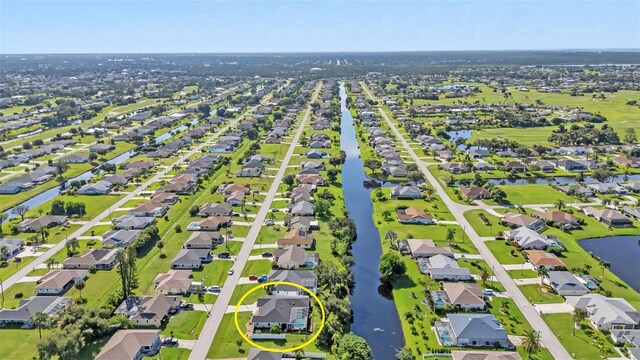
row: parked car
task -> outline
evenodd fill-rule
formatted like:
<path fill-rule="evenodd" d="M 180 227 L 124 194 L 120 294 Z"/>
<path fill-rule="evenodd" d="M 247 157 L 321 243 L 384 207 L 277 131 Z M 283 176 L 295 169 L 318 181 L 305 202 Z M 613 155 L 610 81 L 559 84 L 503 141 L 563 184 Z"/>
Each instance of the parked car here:
<path fill-rule="evenodd" d="M 267 275 L 261 275 L 261 276 L 257 278 L 258 283 L 262 283 L 268 281 L 269 279 Z"/>
<path fill-rule="evenodd" d="M 272 208 L 271 211 L 273 212 L 277 212 L 280 210 L 277 208 Z"/>
<path fill-rule="evenodd" d="M 163 346 L 170 347 L 177 347 L 178 345 L 178 339 L 171 337 L 167 337 L 169 338 L 164 339 L 162 343 Z"/>
<path fill-rule="evenodd" d="M 258 277 L 254 274 L 250 274 L 252 275 L 249 275 L 249 280 L 255 281 L 255 279 L 256 281 Z"/>
<path fill-rule="evenodd" d="M 265 222 L 266 227 L 267 226 L 271 226 L 275 224 L 275 222 L 273 220 L 269 219 L 268 218 Z"/>
<path fill-rule="evenodd" d="M 185 303 L 182 305 L 182 309 L 185 310 L 194 310 L 194 305 L 191 303 Z"/>
<path fill-rule="evenodd" d="M 223 252 L 218 254 L 218 257 L 222 259 L 226 259 L 230 258 L 230 253 L 226 252 Z"/>
<path fill-rule="evenodd" d="M 221 291 L 221 287 L 216 285 L 212 285 L 214 286 L 210 286 L 208 290 L 210 292 L 219 292 Z"/>
<path fill-rule="evenodd" d="M 228 272 L 228 275 L 233 275 L 234 274 L 234 270 L 232 269 L 231 268 Z"/>
<path fill-rule="evenodd" d="M 483 294 L 488 296 L 492 296 L 495 295 L 494 290 L 492 289 L 483 289 Z"/>
<path fill-rule="evenodd" d="M 263 252 L 261 255 L 266 258 L 274 256 L 273 255 L 273 254 L 269 252 Z"/>

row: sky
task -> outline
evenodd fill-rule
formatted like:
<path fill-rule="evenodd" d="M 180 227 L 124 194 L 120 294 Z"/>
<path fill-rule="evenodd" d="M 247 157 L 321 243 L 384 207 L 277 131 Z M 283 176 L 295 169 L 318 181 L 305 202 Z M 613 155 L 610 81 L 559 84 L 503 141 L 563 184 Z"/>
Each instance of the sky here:
<path fill-rule="evenodd" d="M 201 53 L 246 52 L 329 52 L 481 50 L 600 49 L 640 49 L 640 1 L 558 1 L 548 0 L 526 1 L 517 0 L 483 1 L 434 0 L 410 1 L 391 0 L 385 1 L 359 0 L 324 1 L 302 0 L 261 1 L 237 0 L 181 1 L 123 0 L 47 0 L 0 0 L 0 54 L 46 53 L 169 53 L 186 52 Z"/>

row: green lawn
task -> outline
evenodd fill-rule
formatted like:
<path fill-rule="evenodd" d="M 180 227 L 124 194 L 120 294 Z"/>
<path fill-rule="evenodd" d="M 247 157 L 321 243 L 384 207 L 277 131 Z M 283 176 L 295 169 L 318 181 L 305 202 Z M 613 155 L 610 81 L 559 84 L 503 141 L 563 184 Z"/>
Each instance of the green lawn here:
<path fill-rule="evenodd" d="M 532 284 L 528 285 L 524 285 L 518 286 L 523 294 L 530 302 L 535 304 L 550 303 L 564 303 L 565 299 L 561 296 L 554 293 L 550 288 L 546 286 L 542 287 L 538 284 Z"/>
<path fill-rule="evenodd" d="M 566 203 L 577 202 L 577 199 L 569 196 L 545 184 L 534 184 L 532 185 L 499 185 L 498 187 L 506 193 L 506 202 L 517 205 L 524 204 L 553 204 L 562 199 Z M 484 201 L 489 204 L 496 204 L 492 201 Z"/>
<path fill-rule="evenodd" d="M 545 314 L 541 316 L 565 348 L 575 359 L 582 359 L 586 360 L 599 359 L 603 357 L 617 357 L 618 355 L 614 349 L 608 336 L 600 332 L 593 329 L 584 322 L 581 326 L 581 329 L 577 329 L 575 335 L 572 335 L 573 322 L 571 314 Z"/>
<path fill-rule="evenodd" d="M 501 232 L 509 230 L 509 228 L 499 223 L 500 219 L 484 210 L 471 210 L 464 213 L 465 218 L 467 219 L 475 231 L 482 237 L 488 237 L 495 236 Z M 484 215 L 488 221 L 488 225 L 485 225 L 480 217 L 480 213 Z"/>
<path fill-rule="evenodd" d="M 181 339 L 195 339 L 200 332 L 206 321 L 206 313 L 203 311 L 182 311 L 178 314 L 171 317 L 166 327 L 162 330 L 161 334 L 164 336 L 169 336 L 173 333 L 174 337 Z"/>
<path fill-rule="evenodd" d="M 498 261 L 502 264 L 521 264 L 526 261 L 521 252 L 514 247 L 505 243 L 505 240 L 491 240 L 489 241 L 484 241 L 485 245 L 489 248 Z"/>
<path fill-rule="evenodd" d="M 32 329 L 25 329 L 7 328 L 1 330 L 0 351 L 0 359 L 26 359 L 37 358 L 37 349 L 35 345 L 39 340 L 39 335 L 38 330 Z M 45 330 L 41 332 L 44 337 L 49 331 Z"/>
<path fill-rule="evenodd" d="M 162 347 L 160 354 L 150 358 L 154 360 L 185 360 L 189 358 L 191 351 L 187 349 L 181 348 L 172 348 Z M 145 359 L 149 359 L 147 356 Z"/>

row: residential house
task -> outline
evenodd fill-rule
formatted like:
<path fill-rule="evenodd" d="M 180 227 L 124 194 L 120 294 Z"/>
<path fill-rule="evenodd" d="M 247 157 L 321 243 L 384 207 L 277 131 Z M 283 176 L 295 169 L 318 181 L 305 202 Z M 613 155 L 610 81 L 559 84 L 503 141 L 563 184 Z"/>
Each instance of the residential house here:
<path fill-rule="evenodd" d="M 306 249 L 310 248 L 313 244 L 314 240 L 313 235 L 300 229 L 292 229 L 287 232 L 283 238 L 278 240 L 277 243 L 278 248 L 282 248 L 290 246 L 302 247 L 302 248 Z"/>
<path fill-rule="evenodd" d="M 55 226 L 61 225 L 67 222 L 67 216 L 51 215 L 45 215 L 35 219 L 27 219 L 23 221 L 18 224 L 18 230 L 22 232 L 36 232 L 43 228 L 49 228 Z"/>
<path fill-rule="evenodd" d="M 155 327 L 159 328 L 162 324 L 163 320 L 168 317 L 170 312 L 179 310 L 182 298 L 181 296 L 171 295 L 149 295 L 147 296 L 130 296 L 123 301 L 115 311 L 115 314 L 122 315 L 128 317 L 133 326 L 148 327 Z"/>
<path fill-rule="evenodd" d="M 199 210 L 198 215 L 202 217 L 215 216 L 231 216 L 233 212 L 231 207 L 229 204 L 221 203 L 210 203 L 208 202 L 200 206 Z"/>
<path fill-rule="evenodd" d="M 640 313 L 623 298 L 609 298 L 599 294 L 588 294 L 581 296 L 567 296 L 566 300 L 572 307 L 586 309 L 591 325 L 601 331 L 608 331 L 628 329 L 636 329 L 640 323 Z"/>
<path fill-rule="evenodd" d="M 314 205 L 307 201 L 302 201 L 288 206 L 290 215 L 295 216 L 313 216 L 314 214 Z"/>
<path fill-rule="evenodd" d="M 449 162 L 438 166 L 442 169 L 452 174 L 460 174 L 468 172 L 469 169 L 467 167 L 460 163 L 454 162 Z"/>
<path fill-rule="evenodd" d="M 542 229 L 545 227 L 545 223 L 538 219 L 525 215 L 511 212 L 507 212 L 502 217 L 501 221 L 504 225 L 516 228 L 525 227 L 537 231 Z"/>
<path fill-rule="evenodd" d="M 549 285 L 558 295 L 565 296 L 581 296 L 589 293 L 589 289 L 584 285 L 572 274 L 568 271 L 549 271 L 546 282 L 547 281 Z"/>
<path fill-rule="evenodd" d="M 504 163 L 504 168 L 506 171 L 513 172 L 523 172 L 526 170 L 526 166 L 522 163 L 518 161 L 510 161 Z"/>
<path fill-rule="evenodd" d="M 640 207 L 634 207 L 626 206 L 622 208 L 622 211 L 624 215 L 628 216 L 637 220 L 640 220 Z"/>
<path fill-rule="evenodd" d="M 95 360 L 142 360 L 143 357 L 155 355 L 161 348 L 160 330 L 118 330 L 103 347 L 99 354 L 96 356 Z"/>
<path fill-rule="evenodd" d="M 450 257 L 453 257 L 453 253 L 450 248 L 446 247 L 440 247 L 435 245 L 433 240 L 429 239 L 407 239 L 399 242 L 398 247 L 401 252 L 410 254 L 414 258 L 428 258 L 437 255 L 442 255 Z"/>
<path fill-rule="evenodd" d="M 121 249 L 93 249 L 85 251 L 81 256 L 70 257 L 62 262 L 62 269 L 89 269 L 94 268 L 98 270 L 110 270 L 116 265 L 117 261 L 116 255 Z"/>
<path fill-rule="evenodd" d="M 564 229 L 572 229 L 580 227 L 580 219 L 570 214 L 560 210 L 547 210 L 545 211 L 534 211 L 533 216 L 537 218 L 553 224 L 560 224 L 560 227 Z"/>
<path fill-rule="evenodd" d="M 295 283 L 304 287 L 310 291 L 315 293 L 317 286 L 317 276 L 312 270 L 273 270 L 268 273 L 269 281 L 279 281 Z M 288 285 L 274 285 L 272 295 L 279 296 L 308 296 L 307 292 L 296 287 Z"/>
<path fill-rule="evenodd" d="M 181 249 L 171 262 L 171 269 L 201 269 L 203 263 L 212 261 L 212 257 L 209 249 Z"/>
<path fill-rule="evenodd" d="M 62 295 L 71 288 L 74 284 L 80 280 L 85 280 L 87 277 L 87 270 L 51 270 L 37 281 L 36 290 L 36 295 Z"/>
<path fill-rule="evenodd" d="M 72 299 L 68 297 L 46 296 L 32 296 L 28 298 L 20 300 L 17 308 L 13 309 L 8 308 L 0 309 L 0 325 L 21 325 L 28 328 L 32 328 L 31 320 L 33 316 L 40 312 L 50 316 L 55 316 L 70 305 Z"/>
<path fill-rule="evenodd" d="M 284 220 L 284 224 L 288 230 L 295 229 L 301 230 L 307 232 L 319 229 L 318 221 L 314 220 L 314 218 L 310 216 L 286 216 Z"/>
<path fill-rule="evenodd" d="M 570 185 L 560 185 L 556 187 L 559 191 L 563 192 L 569 195 L 576 196 L 594 197 L 594 191 L 584 186 L 577 184 L 572 184 Z"/>
<path fill-rule="evenodd" d="M 286 247 L 277 249 L 274 253 L 274 259 L 278 267 L 282 269 L 296 269 L 302 267 L 307 268 L 311 268 L 318 264 L 319 258 L 317 254 L 308 254 L 302 247 L 292 246 L 286 246 Z"/>
<path fill-rule="evenodd" d="M 228 227 L 231 222 L 231 217 L 227 216 L 211 216 L 197 223 L 192 227 L 193 223 L 189 225 L 187 229 L 191 231 L 212 231 L 217 232 L 223 227 Z"/>
<path fill-rule="evenodd" d="M 544 172 L 550 172 L 554 171 L 555 167 L 555 166 L 552 162 L 545 160 L 540 160 L 535 162 L 534 161 L 533 166 L 538 170 Z"/>
<path fill-rule="evenodd" d="M 583 212 L 587 215 L 593 217 L 597 220 L 610 227 L 632 227 L 633 225 L 632 221 L 630 220 L 623 214 L 620 211 L 612 209 L 598 209 L 591 207 L 586 207 L 588 208 L 583 208 Z"/>
<path fill-rule="evenodd" d="M 169 208 L 167 204 L 161 203 L 155 203 L 152 202 L 148 203 L 142 203 L 137 206 L 133 209 L 129 211 L 129 214 L 138 217 L 160 217 L 164 216 L 167 212 Z"/>
<path fill-rule="evenodd" d="M 129 245 L 138 238 L 142 230 L 110 230 L 102 235 L 102 243 L 103 247 L 118 247 L 123 248 Z"/>
<path fill-rule="evenodd" d="M 77 191 L 78 194 L 83 195 L 104 195 L 109 193 L 111 188 L 113 185 L 112 183 L 104 180 L 101 180 L 95 183 L 88 183 L 80 187 Z"/>
<path fill-rule="evenodd" d="M 542 250 L 526 250 L 525 253 L 528 260 L 536 270 L 542 267 L 546 268 L 548 270 L 556 270 L 560 269 L 565 268 L 565 264 L 553 253 L 548 253 Z"/>
<path fill-rule="evenodd" d="M 426 261 L 429 275 L 435 280 L 467 281 L 472 279 L 472 277 L 469 269 L 465 268 L 460 268 L 455 259 L 445 255 L 440 254 L 428 258 Z"/>
<path fill-rule="evenodd" d="M 483 296 L 483 292 L 477 283 L 449 282 L 445 282 L 443 285 L 443 290 L 446 295 L 451 305 L 453 305 L 465 311 L 481 311 L 485 309 L 486 305 Z"/>
<path fill-rule="evenodd" d="M 0 260 L 6 260 L 11 258 L 17 255 L 22 251 L 24 244 L 24 239 L 16 238 L 0 238 L 0 249 L 4 248 L 8 249 L 6 255 L 0 253 Z"/>
<path fill-rule="evenodd" d="M 183 244 L 183 248 L 188 249 L 211 249 L 215 247 L 215 245 L 223 242 L 223 238 L 219 231 L 213 231 L 211 232 L 195 232 L 191 234 L 187 241 Z"/>
<path fill-rule="evenodd" d="M 513 345 L 509 339 L 506 331 L 498 320 L 491 314 L 447 314 L 447 323 L 450 330 L 451 342 L 456 346 L 468 346 L 487 347 L 497 345 L 504 348 L 513 348 Z M 438 332 L 438 336 L 442 339 L 442 333 Z M 435 327 L 438 328 L 438 322 Z"/>
<path fill-rule="evenodd" d="M 422 209 L 411 207 L 402 209 L 397 209 L 396 213 L 398 217 L 398 222 L 405 224 L 435 224 L 436 222 L 433 216 L 425 213 Z"/>
<path fill-rule="evenodd" d="M 142 217 L 131 215 L 124 215 L 118 218 L 111 220 L 114 225 L 115 229 L 134 230 L 134 229 L 139 230 L 143 229 L 156 223 L 155 217 Z"/>
<path fill-rule="evenodd" d="M 420 189 L 415 186 L 397 186 L 391 188 L 391 197 L 399 199 L 416 199 L 422 197 L 422 193 Z"/>
<path fill-rule="evenodd" d="M 294 296 L 296 297 L 274 297 L 270 296 L 257 299 L 257 307 L 252 316 L 251 323 L 255 329 L 269 329 L 276 325 L 281 325 L 284 331 L 299 331 L 307 329 L 309 320 L 309 311 L 310 301 L 308 297 Z"/>
<path fill-rule="evenodd" d="M 540 234 L 532 229 L 523 226 L 509 231 L 504 232 L 504 234 L 508 239 L 513 241 L 515 247 L 526 250 L 533 249 L 545 249 L 551 246 L 555 246 L 557 243 L 554 238 L 548 237 L 550 236 Z"/>
<path fill-rule="evenodd" d="M 459 189 L 462 195 L 467 199 L 471 200 L 475 200 L 486 199 L 491 198 L 490 192 L 486 189 L 481 187 L 474 186 L 468 187 L 464 185 L 459 185 Z"/>
<path fill-rule="evenodd" d="M 166 273 L 160 273 L 153 280 L 156 292 L 160 294 L 170 295 L 181 294 L 187 294 L 191 292 L 193 282 L 191 270 L 170 270 Z"/>

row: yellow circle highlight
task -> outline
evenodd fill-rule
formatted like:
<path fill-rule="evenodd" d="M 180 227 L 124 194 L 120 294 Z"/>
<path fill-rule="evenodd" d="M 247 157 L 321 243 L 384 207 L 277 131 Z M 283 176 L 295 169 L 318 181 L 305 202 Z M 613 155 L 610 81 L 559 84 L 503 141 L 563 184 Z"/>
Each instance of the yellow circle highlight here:
<path fill-rule="evenodd" d="M 295 283 L 282 281 L 275 281 L 271 282 L 266 282 L 258 284 L 243 295 L 235 307 L 234 314 L 234 322 L 236 329 L 244 340 L 248 342 L 251 345 L 261 350 L 272 352 L 293 352 L 309 345 L 318 337 L 324 326 L 326 318 L 324 306 L 316 294 L 315 294 L 305 287 Z M 238 320 L 239 307 L 249 295 L 259 289 L 272 285 L 284 285 L 296 287 L 308 293 L 319 305 L 321 312 L 321 321 L 318 329 L 315 333 L 309 340 L 302 344 L 294 347 L 282 349 L 271 348 L 259 345 L 247 337 L 240 327 Z"/>

